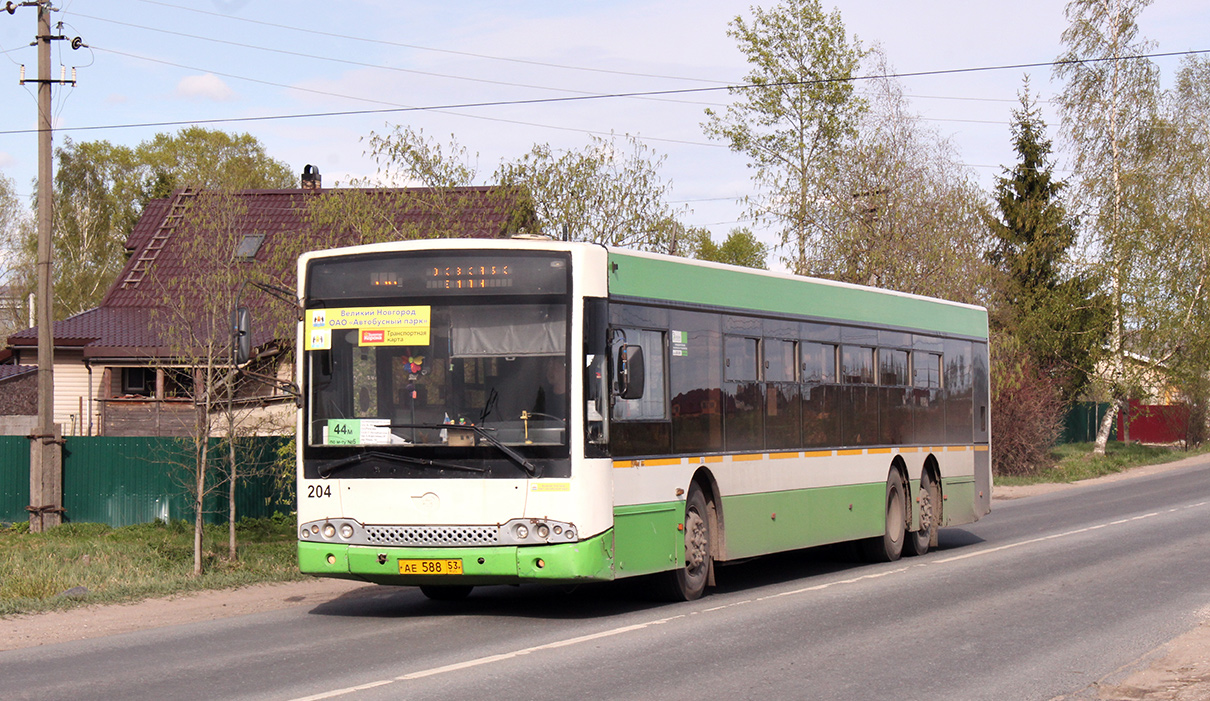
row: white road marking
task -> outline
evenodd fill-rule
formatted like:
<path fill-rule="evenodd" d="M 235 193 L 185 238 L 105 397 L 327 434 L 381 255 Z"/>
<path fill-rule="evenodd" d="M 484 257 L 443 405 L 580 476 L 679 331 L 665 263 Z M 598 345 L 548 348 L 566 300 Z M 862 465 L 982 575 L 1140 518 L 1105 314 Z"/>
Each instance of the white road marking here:
<path fill-rule="evenodd" d="M 527 648 L 422 670 L 395 677 L 298 698 L 292 701 L 315 701 L 337 697 L 391 684 L 434 676 L 513 659 L 537 652 L 562 648 L 642 630 L 692 615 L 711 613 L 757 602 L 824 590 L 832 587 L 852 584 L 902 573 L 917 567 L 929 567 L 987 555 L 1024 546 L 1072 536 L 1154 517 L 1166 512 L 1152 512 L 1145 514 L 1009 544 L 908 566 L 810 586 L 751 599 L 747 599 L 686 614 L 682 614 L 561 640 Z M 1205 506 L 1210 502 L 1201 502 L 1170 510 L 1166 513 Z"/>

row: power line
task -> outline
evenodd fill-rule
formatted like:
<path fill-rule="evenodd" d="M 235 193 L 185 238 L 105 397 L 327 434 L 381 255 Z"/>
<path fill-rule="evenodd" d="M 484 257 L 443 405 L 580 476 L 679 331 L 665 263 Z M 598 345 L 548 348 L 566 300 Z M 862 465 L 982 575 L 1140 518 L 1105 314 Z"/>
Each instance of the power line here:
<path fill-rule="evenodd" d="M 291 90 L 376 104 L 387 105 L 400 110 L 424 110 L 458 117 L 555 130 L 568 131 L 603 136 L 612 136 L 614 132 L 556 125 L 482 115 L 469 114 L 437 108 L 427 108 L 407 105 L 369 98 L 280 83 L 244 76 L 194 67 L 168 61 L 95 46 L 90 46 L 94 50 L 184 69 L 203 72 L 213 75 Z M 643 137 L 643 141 L 650 141 L 725 148 L 724 144 L 649 136 Z M 210 123 L 196 120 L 187 123 Z"/>
<path fill-rule="evenodd" d="M 234 16 L 152 0 L 138 0 L 145 3 L 236 21 L 322 36 L 408 49 L 474 58 L 559 69 L 591 72 L 624 76 L 708 83 L 718 85 L 726 82 L 724 81 L 616 70 L 498 56 L 397 42 L 345 35 Z"/>
<path fill-rule="evenodd" d="M 1210 49 L 1146 54 L 1107 58 L 1067 60 L 952 69 L 944 69 L 813 80 L 785 81 L 763 84 L 740 84 L 724 86 L 686 88 L 509 100 L 485 101 L 411 107 L 395 107 L 379 109 L 351 110 L 240 117 L 98 125 L 64 128 L 59 131 L 88 131 L 110 129 L 159 127 L 197 124 L 238 123 L 310 118 L 388 114 L 510 106 L 524 106 L 581 102 L 600 100 L 709 93 L 722 91 L 739 92 L 755 88 L 787 88 L 818 84 L 965 74 L 1130 60 L 1209 54 Z M 1 130 L 0 135 L 35 133 L 37 129 Z"/>
<path fill-rule="evenodd" d="M 295 51 L 255 45 L 227 40 L 208 37 L 141 25 L 83 14 L 76 12 L 77 16 L 89 19 L 180 37 L 257 50 L 299 58 L 306 58 L 353 66 L 446 79 L 468 81 L 494 85 L 560 92 L 582 95 L 593 95 L 588 91 L 576 90 L 487 79 L 425 71 L 332 57 L 322 56 Z"/>

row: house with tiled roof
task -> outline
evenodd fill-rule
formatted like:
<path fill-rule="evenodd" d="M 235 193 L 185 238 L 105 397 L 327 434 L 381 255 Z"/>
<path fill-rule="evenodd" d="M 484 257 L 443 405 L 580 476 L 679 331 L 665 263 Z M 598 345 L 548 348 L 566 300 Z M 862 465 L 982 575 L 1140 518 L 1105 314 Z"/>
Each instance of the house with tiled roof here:
<path fill-rule="evenodd" d="M 288 379 L 293 337 L 289 324 L 298 314 L 287 302 L 293 294 L 296 256 L 303 251 L 382 240 L 424 237 L 499 237 L 518 232 L 530 221 L 529 211 L 517 193 L 492 187 L 369 189 L 323 189 L 304 178 L 304 188 L 295 190 L 249 190 L 223 194 L 179 190 L 172 197 L 149 202 L 126 242 L 128 261 L 97 307 L 54 323 L 55 420 L 68 435 L 146 436 L 187 435 L 197 415 L 194 401 L 200 380 L 198 347 L 212 342 L 221 350 L 220 362 L 230 364 L 230 310 L 219 302 L 236 298 L 254 314 L 252 345 L 255 357 L 250 366 L 258 375 Z M 240 380 L 238 396 L 244 410 L 274 417 L 260 431 L 291 428 L 293 404 L 280 383 Z M 6 354 L 16 366 L 37 364 L 37 327 L 8 336 Z M 273 285 L 289 292 L 275 298 L 263 290 Z M 220 313 L 204 317 L 198 310 L 217 306 Z M 285 319 L 286 323 L 266 323 L 270 318 Z"/>

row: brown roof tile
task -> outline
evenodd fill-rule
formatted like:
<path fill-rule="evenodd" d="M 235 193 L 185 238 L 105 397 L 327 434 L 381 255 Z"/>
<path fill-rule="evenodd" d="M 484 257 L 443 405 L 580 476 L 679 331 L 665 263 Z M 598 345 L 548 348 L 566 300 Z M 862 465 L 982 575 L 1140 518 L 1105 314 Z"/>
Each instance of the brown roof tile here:
<path fill-rule="evenodd" d="M 264 235 L 254 258 L 260 272 L 293 287 L 294 257 L 284 252 L 362 243 L 361 232 L 355 228 L 338 229 L 316 223 L 308 215 L 308 207 L 320 197 L 341 198 L 341 202 L 364 204 L 378 225 L 401 233 L 400 238 L 454 236 L 492 239 L 509 233 L 523 210 L 519 198 L 495 187 L 472 187 L 444 191 L 418 189 L 248 190 L 221 197 L 227 213 L 237 212 L 221 230 L 235 241 L 246 235 Z M 127 240 L 129 259 L 98 307 L 55 323 L 55 346 L 82 346 L 86 357 L 163 355 L 168 342 L 162 336 L 166 327 L 154 311 L 169 293 L 186 300 L 208 294 L 189 283 L 199 275 L 195 244 L 208 235 L 197 223 L 199 204 L 209 193 L 195 194 L 179 191 L 172 198 L 150 201 Z M 20 332 L 8 338 L 13 347 L 36 347 L 37 328 Z M 272 341 L 269 328 L 254 329 L 253 346 Z M 173 213 L 186 212 L 176 227 Z M 235 269 L 233 279 L 244 277 Z M 227 265 L 249 265 L 227 261 Z"/>

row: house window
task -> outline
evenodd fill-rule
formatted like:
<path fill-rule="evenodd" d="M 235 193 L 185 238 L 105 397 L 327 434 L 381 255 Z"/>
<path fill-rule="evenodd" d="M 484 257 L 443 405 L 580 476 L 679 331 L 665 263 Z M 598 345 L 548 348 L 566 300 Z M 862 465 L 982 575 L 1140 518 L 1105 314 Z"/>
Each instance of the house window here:
<path fill-rule="evenodd" d="M 155 389 L 155 380 L 156 374 L 154 368 L 140 367 L 121 368 L 121 391 L 122 395 L 145 396 L 153 396 Z"/>
<path fill-rule="evenodd" d="M 188 399 L 193 397 L 194 384 L 192 372 L 188 369 L 173 369 L 165 371 L 165 377 L 164 398 Z"/>

